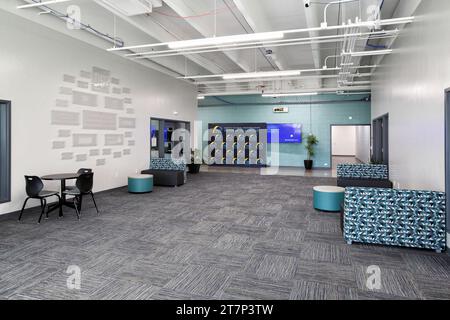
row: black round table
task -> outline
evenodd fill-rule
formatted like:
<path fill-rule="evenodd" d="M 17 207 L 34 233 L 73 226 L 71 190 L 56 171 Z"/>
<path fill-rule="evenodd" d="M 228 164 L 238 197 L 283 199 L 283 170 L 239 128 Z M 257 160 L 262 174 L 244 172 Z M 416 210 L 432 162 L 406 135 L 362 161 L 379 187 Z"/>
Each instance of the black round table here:
<path fill-rule="evenodd" d="M 58 215 L 62 216 L 63 215 L 62 210 L 62 206 L 64 205 L 69 207 L 74 208 L 74 206 L 73 202 L 69 202 L 66 200 L 66 196 L 64 192 L 66 189 L 66 180 L 73 180 L 78 178 L 80 174 L 76 173 L 63 173 L 59 174 L 54 174 L 46 175 L 41 177 L 42 180 L 53 181 L 60 181 L 61 187 L 60 194 L 61 192 L 61 204 L 56 204 L 51 207 L 49 207 L 49 212 L 53 211 L 61 207 L 60 214 Z"/>

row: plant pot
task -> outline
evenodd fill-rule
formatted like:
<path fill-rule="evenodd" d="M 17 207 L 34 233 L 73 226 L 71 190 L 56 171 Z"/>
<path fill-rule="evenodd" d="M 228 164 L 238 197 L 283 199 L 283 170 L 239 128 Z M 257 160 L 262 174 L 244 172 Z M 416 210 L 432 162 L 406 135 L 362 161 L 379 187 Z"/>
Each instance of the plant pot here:
<path fill-rule="evenodd" d="M 200 172 L 200 166 L 202 165 L 198 164 L 189 164 L 187 165 L 189 170 L 187 171 L 192 174 L 196 174 Z"/>
<path fill-rule="evenodd" d="M 305 170 L 311 170 L 313 166 L 313 160 L 304 160 L 304 164 Z"/>

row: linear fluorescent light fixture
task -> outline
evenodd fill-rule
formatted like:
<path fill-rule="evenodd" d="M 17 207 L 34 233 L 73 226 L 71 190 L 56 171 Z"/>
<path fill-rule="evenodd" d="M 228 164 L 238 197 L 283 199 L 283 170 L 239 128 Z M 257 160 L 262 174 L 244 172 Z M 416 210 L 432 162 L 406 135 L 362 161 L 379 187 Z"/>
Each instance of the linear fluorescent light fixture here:
<path fill-rule="evenodd" d="M 336 94 L 339 95 L 364 95 L 371 94 L 371 92 L 349 92 L 337 91 Z"/>
<path fill-rule="evenodd" d="M 135 16 L 144 14 L 151 13 L 153 8 L 151 0 L 102 0 L 103 3 L 112 8 L 129 17 L 131 16 Z"/>
<path fill-rule="evenodd" d="M 200 100 L 204 100 L 205 98 L 205 96 L 200 95 L 196 97 L 198 98 L 196 99 Z"/>
<path fill-rule="evenodd" d="M 192 48 L 197 47 L 221 45 L 230 44 L 236 44 L 249 42 L 271 40 L 281 39 L 285 37 L 283 32 L 266 32 L 264 33 L 258 33 L 226 36 L 207 38 L 188 40 L 178 41 L 166 43 L 170 49 Z"/>
<path fill-rule="evenodd" d="M 23 9 L 36 7 L 53 4 L 61 3 L 71 1 L 73 0 L 52 0 L 50 1 L 45 1 L 32 3 L 24 5 L 18 6 L 17 5 L 17 9 Z"/>
<path fill-rule="evenodd" d="M 347 52 L 342 54 L 345 55 L 349 55 L 353 57 L 361 57 L 368 56 L 383 55 L 390 54 L 394 51 L 391 49 L 387 49 L 385 50 L 377 50 L 371 51 L 353 52 Z"/>
<path fill-rule="evenodd" d="M 302 93 L 266 93 L 262 94 L 262 97 L 270 97 L 272 98 L 276 97 L 280 97 L 299 96 L 313 96 L 318 95 L 318 92 L 306 92 Z"/>
<path fill-rule="evenodd" d="M 300 75 L 302 71 L 298 70 L 289 70 L 285 71 L 280 71 L 258 72 L 242 73 L 230 74 L 226 74 L 222 76 L 224 80 L 239 79 L 261 78 L 270 77 L 276 77 L 293 76 Z"/>

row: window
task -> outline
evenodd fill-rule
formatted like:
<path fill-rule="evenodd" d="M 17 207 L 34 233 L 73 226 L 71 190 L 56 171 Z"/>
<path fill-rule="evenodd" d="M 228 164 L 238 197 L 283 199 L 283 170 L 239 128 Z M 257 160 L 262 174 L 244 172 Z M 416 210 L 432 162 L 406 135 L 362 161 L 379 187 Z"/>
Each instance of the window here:
<path fill-rule="evenodd" d="M 11 175 L 10 171 L 11 161 L 11 115 L 10 117 L 11 109 L 10 111 L 11 103 L 8 101 L 0 100 L 0 203 L 9 202 L 11 199 Z"/>

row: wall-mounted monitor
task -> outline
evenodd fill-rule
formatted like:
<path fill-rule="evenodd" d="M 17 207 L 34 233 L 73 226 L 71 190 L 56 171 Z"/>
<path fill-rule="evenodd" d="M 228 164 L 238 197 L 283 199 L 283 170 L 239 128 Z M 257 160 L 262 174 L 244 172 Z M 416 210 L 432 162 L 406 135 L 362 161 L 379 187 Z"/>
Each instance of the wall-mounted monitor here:
<path fill-rule="evenodd" d="M 279 143 L 286 144 L 292 143 L 293 144 L 300 144 L 302 141 L 302 124 L 267 124 L 268 136 L 268 143 L 276 143 L 275 139 L 274 134 L 271 130 L 278 130 L 279 139 Z"/>

